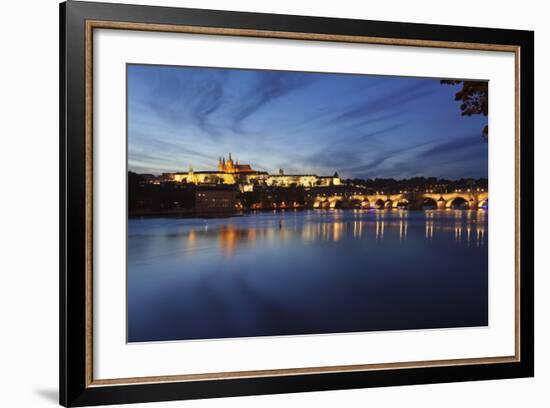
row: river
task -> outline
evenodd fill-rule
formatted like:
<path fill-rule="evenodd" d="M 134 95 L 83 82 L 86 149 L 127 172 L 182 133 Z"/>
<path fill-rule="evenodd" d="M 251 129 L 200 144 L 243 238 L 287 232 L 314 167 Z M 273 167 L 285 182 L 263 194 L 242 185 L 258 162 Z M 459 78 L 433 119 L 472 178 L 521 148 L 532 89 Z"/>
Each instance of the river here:
<path fill-rule="evenodd" d="M 297 211 L 259 212 L 235 217 L 211 219 L 187 218 L 132 218 L 128 220 L 128 269 L 127 274 L 128 342 L 202 339 L 369 331 L 484 326 L 488 323 L 488 273 L 487 230 L 488 214 L 486 210 L 295 210 Z"/>

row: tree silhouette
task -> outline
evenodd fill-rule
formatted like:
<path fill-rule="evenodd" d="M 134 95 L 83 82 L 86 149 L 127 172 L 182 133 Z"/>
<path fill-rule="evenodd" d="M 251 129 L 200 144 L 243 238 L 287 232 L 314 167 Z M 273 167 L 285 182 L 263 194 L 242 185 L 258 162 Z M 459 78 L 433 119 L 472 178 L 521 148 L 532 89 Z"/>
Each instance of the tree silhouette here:
<path fill-rule="evenodd" d="M 452 85 L 457 85 L 462 84 L 462 89 L 455 94 L 455 101 L 461 101 L 460 107 L 462 116 L 469 116 L 482 114 L 487 117 L 488 113 L 488 81 L 473 81 L 451 80 L 440 80 L 441 84 Z M 488 124 L 482 129 L 482 135 L 485 141 L 488 139 Z"/>

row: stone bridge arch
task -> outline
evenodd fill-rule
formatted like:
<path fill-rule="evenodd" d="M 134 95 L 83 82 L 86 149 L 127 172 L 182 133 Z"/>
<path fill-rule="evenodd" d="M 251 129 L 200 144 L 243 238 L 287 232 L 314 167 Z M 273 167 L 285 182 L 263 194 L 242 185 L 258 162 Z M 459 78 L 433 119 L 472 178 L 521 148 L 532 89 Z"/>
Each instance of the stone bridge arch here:
<path fill-rule="evenodd" d="M 399 198 L 398 198 L 393 201 L 393 207 L 391 208 L 402 209 L 408 209 L 410 204 L 409 200 L 407 198 L 403 197 Z"/>
<path fill-rule="evenodd" d="M 342 197 L 336 197 L 329 199 L 329 207 L 332 209 L 338 209 L 342 208 L 343 204 L 343 200 L 344 201 Z"/>
<path fill-rule="evenodd" d="M 314 202 L 313 204 L 313 208 L 318 209 L 325 209 L 330 208 L 331 204 L 330 200 L 328 198 L 322 197 L 317 197 Z"/>
<path fill-rule="evenodd" d="M 446 208 L 452 209 L 457 207 L 460 208 L 468 209 L 475 208 L 476 205 L 474 203 L 473 198 L 464 196 L 457 196 L 450 199 L 446 202 Z"/>
<path fill-rule="evenodd" d="M 374 208 L 377 209 L 383 209 L 385 206 L 385 200 L 382 198 L 375 198 L 374 200 L 373 198 Z"/>
<path fill-rule="evenodd" d="M 445 202 L 443 199 L 430 196 L 423 196 L 419 198 L 414 202 L 414 209 L 439 209 L 444 208 L 445 204 Z"/>
<path fill-rule="evenodd" d="M 477 196 L 477 207 L 480 208 L 488 208 L 488 203 L 489 199 L 488 196 L 488 192 L 484 191 L 485 192 L 478 193 Z"/>

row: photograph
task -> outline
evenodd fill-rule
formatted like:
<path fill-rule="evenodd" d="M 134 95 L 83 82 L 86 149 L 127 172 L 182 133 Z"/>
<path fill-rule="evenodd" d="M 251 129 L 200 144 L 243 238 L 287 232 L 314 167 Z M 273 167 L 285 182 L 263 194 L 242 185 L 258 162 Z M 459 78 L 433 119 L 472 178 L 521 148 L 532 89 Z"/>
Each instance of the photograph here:
<path fill-rule="evenodd" d="M 310 72 L 211 67 L 126 64 L 127 181 L 127 343 L 352 333 L 378 331 L 444 329 L 488 326 L 488 223 L 489 211 L 488 146 L 491 141 L 488 110 L 489 81 L 460 78 L 431 78 L 323 72 Z"/>

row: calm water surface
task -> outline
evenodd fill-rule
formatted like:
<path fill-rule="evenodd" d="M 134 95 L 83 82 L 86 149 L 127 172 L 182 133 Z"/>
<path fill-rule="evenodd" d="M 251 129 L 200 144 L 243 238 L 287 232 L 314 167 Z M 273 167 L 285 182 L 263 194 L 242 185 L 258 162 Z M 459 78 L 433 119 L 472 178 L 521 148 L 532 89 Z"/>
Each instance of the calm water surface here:
<path fill-rule="evenodd" d="M 405 211 L 363 210 L 307 210 L 309 211 L 263 212 L 224 219 L 192 219 L 158 218 L 130 219 L 128 225 L 128 342 L 369 331 L 478 326 L 488 325 L 488 307 L 487 212 L 456 210 Z"/>

